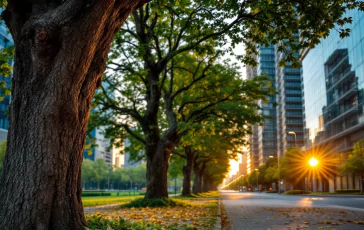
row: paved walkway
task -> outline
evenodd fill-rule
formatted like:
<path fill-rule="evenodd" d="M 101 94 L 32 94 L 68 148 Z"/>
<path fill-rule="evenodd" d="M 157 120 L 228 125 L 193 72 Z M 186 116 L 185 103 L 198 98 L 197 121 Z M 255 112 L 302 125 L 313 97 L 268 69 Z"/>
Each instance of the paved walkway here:
<path fill-rule="evenodd" d="M 279 195 L 273 196 L 256 193 L 226 193 L 222 192 L 222 200 L 231 223 L 233 230 L 253 230 L 268 229 L 272 230 L 295 229 L 332 229 L 355 230 L 364 230 L 364 209 L 347 207 L 339 206 L 317 203 L 315 203 L 309 200 L 313 198 L 297 197 L 293 198 Z"/>

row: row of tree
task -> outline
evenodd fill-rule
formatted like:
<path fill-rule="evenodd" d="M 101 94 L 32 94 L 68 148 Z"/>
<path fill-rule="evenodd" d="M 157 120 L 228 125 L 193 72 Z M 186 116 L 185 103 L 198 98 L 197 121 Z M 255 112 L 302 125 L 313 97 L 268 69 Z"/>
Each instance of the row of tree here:
<path fill-rule="evenodd" d="M 189 188 L 191 172 L 194 171 L 194 190 L 198 192 L 216 186 L 212 181 L 218 170 L 209 170 L 208 164 L 221 165 L 225 168 L 222 172 L 226 171 L 228 159 L 236 156 L 240 147 L 245 144 L 243 137 L 250 133 L 251 124 L 261 124 L 264 118 L 259 112 L 259 104 L 267 103 L 267 98 L 274 95 L 267 78 L 263 76 L 250 80 L 242 80 L 237 66 L 222 57 L 232 50 L 224 48 L 228 40 L 232 47 L 239 43 L 245 43 L 248 54 L 256 54 L 256 44 L 266 45 L 270 42 L 277 45 L 279 50 L 285 53 L 283 62 L 290 61 L 294 67 L 299 65 L 293 54 L 304 46 L 317 44 L 318 40 L 312 33 L 313 25 L 300 24 L 300 30 L 308 29 L 310 33 L 300 32 L 305 39 L 297 40 L 294 34 L 297 27 L 292 28 L 305 18 L 296 14 L 306 13 L 307 7 L 297 7 L 295 2 L 271 2 L 267 5 L 253 4 L 246 2 L 227 2 L 223 4 L 214 1 L 201 3 L 186 0 L 172 3 L 161 0 L 151 2 L 136 10 L 117 34 L 112 45 L 107 64 L 108 71 L 103 75 L 105 83 L 95 97 L 94 104 L 96 108 L 92 116 L 91 128 L 98 126 L 106 127 L 106 135 L 118 146 L 122 146 L 126 136 L 132 141 L 128 151 L 147 161 L 147 189 L 146 198 L 154 198 L 167 197 L 168 170 L 171 154 L 179 156 L 187 161 L 183 170 L 185 180 L 184 195 L 190 194 Z M 246 55 L 241 60 L 248 64 L 254 64 L 253 55 Z M 336 21 L 344 8 L 337 8 L 338 13 L 329 17 L 330 22 Z M 329 30 L 326 25 L 318 29 L 321 34 L 327 35 Z M 320 2 L 319 6 L 324 12 L 328 5 Z M 310 7 L 310 15 L 316 10 L 316 6 Z M 234 15 L 233 21 L 225 20 Z M 141 149 L 145 149 L 143 154 L 139 154 Z M 310 16 L 304 19 L 310 22 Z M 216 4 L 220 5 L 217 11 Z"/>
<path fill-rule="evenodd" d="M 128 151 L 141 158 L 145 158 L 147 165 L 147 191 L 146 198 L 168 197 L 167 188 L 169 162 L 172 154 L 181 157 L 187 161 L 183 170 L 185 177 L 184 194 L 189 196 L 191 175 L 194 170 L 195 191 L 202 191 L 203 186 L 210 188 L 214 186 L 212 182 L 215 172 L 209 172 L 207 165 L 219 161 L 226 172 L 228 159 L 236 156 L 237 148 L 245 143 L 242 137 L 249 133 L 251 124 L 262 122 L 263 117 L 258 114 L 257 100 L 264 100 L 274 94 L 265 77 L 258 77 L 253 80 L 241 80 L 238 66 L 221 58 L 226 52 L 222 47 L 224 42 L 221 35 L 230 33 L 230 29 L 239 29 L 239 20 L 229 23 L 224 20 L 215 20 L 234 12 L 239 4 L 226 4 L 224 10 L 219 12 L 212 10 L 215 6 L 209 3 L 199 4 L 189 1 L 180 1 L 172 3 L 163 1 L 154 1 L 135 11 L 118 33 L 112 45 L 110 59 L 107 65 L 109 71 L 103 76 L 106 83 L 96 96 L 94 101 L 96 108 L 91 120 L 91 126 L 106 126 L 106 136 L 110 137 L 117 146 L 122 146 L 126 135 L 131 141 Z M 234 41 L 240 41 L 242 37 L 236 36 Z M 140 149 L 145 149 L 140 156 Z"/>

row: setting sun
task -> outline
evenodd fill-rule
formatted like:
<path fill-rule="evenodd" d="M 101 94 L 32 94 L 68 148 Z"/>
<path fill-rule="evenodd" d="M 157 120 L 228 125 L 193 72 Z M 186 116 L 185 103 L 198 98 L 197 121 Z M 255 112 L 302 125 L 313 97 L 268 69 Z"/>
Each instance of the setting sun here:
<path fill-rule="evenodd" d="M 309 160 L 309 165 L 313 167 L 317 166 L 318 164 L 318 160 L 313 157 Z"/>

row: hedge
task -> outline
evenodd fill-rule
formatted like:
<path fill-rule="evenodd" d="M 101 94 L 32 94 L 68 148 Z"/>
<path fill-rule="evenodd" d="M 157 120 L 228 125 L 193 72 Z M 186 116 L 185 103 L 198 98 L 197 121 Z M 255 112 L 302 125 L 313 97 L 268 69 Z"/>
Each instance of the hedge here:
<path fill-rule="evenodd" d="M 306 192 L 302 190 L 291 190 L 286 192 L 283 194 L 291 195 L 306 194 L 312 193 L 310 192 Z"/>
<path fill-rule="evenodd" d="M 334 191 L 337 193 L 358 193 L 361 191 L 358 189 L 338 189 Z"/>
<path fill-rule="evenodd" d="M 111 193 L 109 192 L 82 192 L 82 197 L 86 197 L 99 196 L 111 196 Z"/>
<path fill-rule="evenodd" d="M 271 191 L 265 191 L 265 193 L 277 193 L 277 191 L 273 190 L 269 190 Z"/>
<path fill-rule="evenodd" d="M 98 192 L 98 193 L 102 192 L 106 192 L 106 190 L 84 190 L 82 191 L 86 193 L 87 192 Z"/>

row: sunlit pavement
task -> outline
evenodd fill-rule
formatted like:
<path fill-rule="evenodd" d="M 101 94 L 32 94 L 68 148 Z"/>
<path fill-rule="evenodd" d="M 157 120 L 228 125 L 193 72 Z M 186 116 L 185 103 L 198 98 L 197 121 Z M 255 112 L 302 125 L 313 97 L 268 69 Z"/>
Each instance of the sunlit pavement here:
<path fill-rule="evenodd" d="M 226 209 L 227 214 L 231 221 L 233 229 L 300 229 L 298 228 L 313 229 L 327 228 L 336 229 L 364 229 L 364 198 L 359 196 L 355 197 L 335 197 L 305 196 L 293 196 L 274 194 L 227 191 L 221 191 L 222 201 Z M 292 215 L 286 213 L 293 213 Z M 363 225 L 359 225 L 361 222 Z"/>

